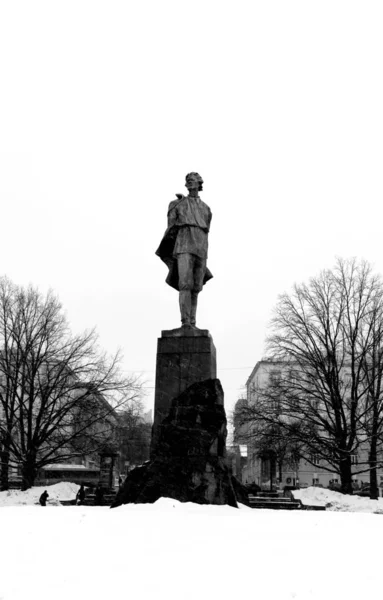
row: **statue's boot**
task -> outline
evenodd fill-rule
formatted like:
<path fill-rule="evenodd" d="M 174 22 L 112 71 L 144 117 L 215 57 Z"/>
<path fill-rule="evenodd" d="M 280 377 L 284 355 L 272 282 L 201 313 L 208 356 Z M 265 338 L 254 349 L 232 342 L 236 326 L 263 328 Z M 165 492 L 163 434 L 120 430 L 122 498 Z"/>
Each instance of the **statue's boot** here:
<path fill-rule="evenodd" d="M 190 290 L 182 290 L 179 294 L 179 301 L 181 316 L 181 321 L 183 326 L 190 326 L 191 322 L 191 294 Z"/>
<path fill-rule="evenodd" d="M 191 292 L 191 305 L 190 320 L 190 324 L 195 327 L 196 325 L 196 316 L 197 306 L 198 296 L 198 292 Z"/>

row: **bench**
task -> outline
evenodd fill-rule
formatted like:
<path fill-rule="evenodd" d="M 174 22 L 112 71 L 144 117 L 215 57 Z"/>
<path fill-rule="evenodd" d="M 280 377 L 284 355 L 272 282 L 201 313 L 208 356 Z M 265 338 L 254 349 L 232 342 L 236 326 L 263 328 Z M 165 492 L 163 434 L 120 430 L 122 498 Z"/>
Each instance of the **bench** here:
<path fill-rule="evenodd" d="M 104 493 L 101 504 L 99 505 L 106 506 L 110 506 L 115 499 L 116 493 Z M 95 494 L 87 494 L 81 506 L 95 506 Z M 64 506 L 72 506 L 77 504 L 76 498 L 72 499 L 65 499 L 59 500 L 60 504 Z M 48 501 L 49 504 L 49 498 Z"/>
<path fill-rule="evenodd" d="M 116 493 L 112 492 L 113 493 L 104 493 L 100 506 L 111 506 L 116 496 Z M 95 504 L 95 494 L 88 494 L 85 498 L 82 504 L 82 505 L 89 506 L 94 506 Z"/>
<path fill-rule="evenodd" d="M 292 510 L 302 509 L 302 504 L 300 500 L 295 500 L 290 498 L 271 496 L 261 495 L 263 496 L 257 496 L 249 494 L 248 497 L 250 506 L 253 508 L 265 508 L 277 510 L 279 509 Z"/>

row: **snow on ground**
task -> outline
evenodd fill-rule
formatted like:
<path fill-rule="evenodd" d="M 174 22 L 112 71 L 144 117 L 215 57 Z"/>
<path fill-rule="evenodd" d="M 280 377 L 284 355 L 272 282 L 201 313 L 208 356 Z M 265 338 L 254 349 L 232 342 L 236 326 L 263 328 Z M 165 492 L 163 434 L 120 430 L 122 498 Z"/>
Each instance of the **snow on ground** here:
<path fill-rule="evenodd" d="M 238 510 L 225 506 L 201 506 L 162 498 L 153 505 L 129 505 L 117 508 L 71 506 L 59 508 L 30 505 L 22 506 L 1 506 L 0 511 L 0 566 L 0 600 L 74 600 L 115 598 L 137 600 L 250 600 L 257 598 L 264 600 L 359 600 L 373 594 L 374 599 L 379 597 L 381 588 L 381 560 L 380 545 L 383 538 L 383 520 L 380 515 L 349 512 L 279 511 L 242 508 Z"/>
<path fill-rule="evenodd" d="M 61 482 L 57 484 L 48 486 L 34 487 L 26 491 L 15 490 L 11 490 L 4 492 L 0 492 L 0 507 L 4 506 L 27 505 L 33 505 L 38 503 L 40 497 L 44 490 L 48 490 L 49 497 L 47 502 L 47 506 L 51 505 L 60 506 L 59 500 L 69 500 L 74 499 L 80 486 L 76 484 L 67 482 Z M 1 595 L 0 600 L 2 600 Z"/>
<path fill-rule="evenodd" d="M 301 500 L 303 504 L 314 505 L 321 505 L 326 507 L 326 510 L 346 512 L 359 512 L 383 514 L 383 497 L 376 500 L 371 500 L 367 497 L 362 497 L 355 495 L 344 495 L 338 492 L 323 488 L 317 487 L 309 487 L 305 489 L 297 490 L 293 492 L 294 497 Z"/>

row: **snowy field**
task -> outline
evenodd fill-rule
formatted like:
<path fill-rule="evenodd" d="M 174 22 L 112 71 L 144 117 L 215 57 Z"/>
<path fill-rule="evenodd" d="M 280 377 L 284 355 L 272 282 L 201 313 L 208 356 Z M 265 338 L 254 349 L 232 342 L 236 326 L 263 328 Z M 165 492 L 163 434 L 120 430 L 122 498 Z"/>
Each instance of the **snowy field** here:
<path fill-rule="evenodd" d="M 383 518 L 380 512 L 383 502 L 343 497 L 343 510 L 337 493 L 312 488 L 299 492 L 311 502 L 338 503 L 325 512 L 253 510 L 245 507 L 239 509 L 183 504 L 164 498 L 153 505 L 130 505 L 111 510 L 106 507 L 60 506 L 56 498 L 73 498 L 78 487 L 69 483 L 47 487 L 52 503 L 45 508 L 34 504 L 44 488 L 34 488 L 27 492 L 0 492 L 0 600 L 105 600 L 112 598 L 139 600 L 212 600 L 283 599 L 318 600 L 334 599 L 361 600 L 371 594 L 376 598 L 380 598 L 382 586 L 380 545 L 383 538 Z"/>

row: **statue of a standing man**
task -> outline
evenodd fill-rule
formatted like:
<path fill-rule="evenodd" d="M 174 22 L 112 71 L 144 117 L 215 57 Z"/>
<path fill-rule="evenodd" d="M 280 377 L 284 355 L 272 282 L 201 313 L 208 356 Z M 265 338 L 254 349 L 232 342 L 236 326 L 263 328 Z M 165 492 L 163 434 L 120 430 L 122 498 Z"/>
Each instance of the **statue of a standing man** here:
<path fill-rule="evenodd" d="M 169 272 L 166 282 L 179 291 L 179 299 L 182 327 L 196 327 L 196 315 L 198 296 L 205 282 L 212 278 L 212 275 L 206 266 L 208 251 L 208 236 L 212 214 L 209 207 L 200 199 L 199 193 L 203 188 L 203 181 L 199 173 L 191 172 L 186 177 L 187 196 L 177 194 L 177 199 L 171 202 L 168 209 L 168 226 L 160 245 L 156 253 L 168 266 Z"/>

